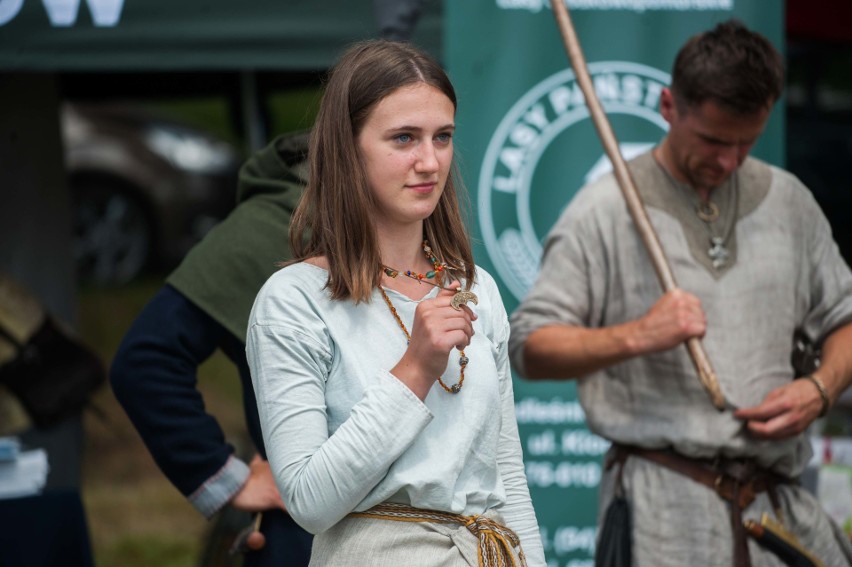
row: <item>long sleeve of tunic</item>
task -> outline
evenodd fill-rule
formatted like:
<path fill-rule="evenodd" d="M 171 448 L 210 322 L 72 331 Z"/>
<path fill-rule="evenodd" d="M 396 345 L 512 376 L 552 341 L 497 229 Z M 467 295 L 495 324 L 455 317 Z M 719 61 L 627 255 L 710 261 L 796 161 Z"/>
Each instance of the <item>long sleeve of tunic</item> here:
<path fill-rule="evenodd" d="M 249 323 L 247 349 L 269 461 L 286 506 L 295 520 L 313 534 L 327 530 L 352 511 L 362 511 L 387 501 L 471 516 L 495 508 L 520 538 L 531 565 L 545 565 L 543 552 L 525 478 L 514 409 L 513 391 L 507 355 L 508 321 L 493 279 L 480 269 L 474 290 L 479 297 L 473 342 L 465 350 L 470 360 L 461 392 L 452 396 L 436 384 L 423 402 L 389 372 L 406 350 L 406 338 L 376 290 L 370 302 L 330 301 L 324 288 L 327 271 L 305 263 L 286 267 L 271 277 L 258 296 Z M 418 302 L 390 290 L 386 291 L 409 329 Z M 459 376 L 458 354 L 453 351 L 443 381 L 454 384 Z"/>

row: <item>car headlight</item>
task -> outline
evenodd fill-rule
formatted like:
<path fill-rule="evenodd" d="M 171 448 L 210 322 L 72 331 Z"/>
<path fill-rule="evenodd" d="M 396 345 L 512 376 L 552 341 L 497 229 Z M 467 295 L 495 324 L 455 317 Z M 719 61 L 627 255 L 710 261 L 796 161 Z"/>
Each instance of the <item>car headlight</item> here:
<path fill-rule="evenodd" d="M 146 135 L 146 142 L 150 149 L 168 161 L 177 168 L 196 173 L 217 173 L 227 170 L 234 163 L 235 155 L 229 145 L 224 142 L 209 139 L 190 132 L 160 128 L 150 128 Z"/>

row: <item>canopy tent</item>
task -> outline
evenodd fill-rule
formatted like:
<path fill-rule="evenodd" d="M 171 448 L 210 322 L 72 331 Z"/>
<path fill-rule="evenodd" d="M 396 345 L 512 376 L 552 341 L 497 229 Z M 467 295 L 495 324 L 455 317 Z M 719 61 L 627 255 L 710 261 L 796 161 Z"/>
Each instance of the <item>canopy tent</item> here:
<path fill-rule="evenodd" d="M 155 0 L 0 0 L 0 69 L 10 71 L 142 71 L 165 70 L 184 71 L 257 69 L 302 71 L 327 69 L 346 44 L 362 38 L 395 35 L 386 28 L 409 25 L 413 13 L 422 7 L 411 41 L 437 56 L 441 55 L 441 0 L 419 1 L 363 0 L 253 0 L 247 3 L 228 0 L 187 0 L 180 2 Z"/>
<path fill-rule="evenodd" d="M 1 247 L 0 266 L 40 292 L 40 298 L 71 321 L 74 313 L 74 279 L 70 248 L 69 210 L 59 129 L 58 108 L 63 98 L 85 87 L 85 96 L 101 99 L 132 94 L 147 96 L 186 92 L 188 83 L 193 90 L 215 90 L 236 77 L 240 91 L 241 113 L 250 148 L 264 143 L 254 73 L 264 71 L 285 76 L 308 77 L 329 69 L 345 45 L 360 39 L 383 36 L 397 38 L 405 34 L 419 11 L 411 41 L 440 58 L 442 0 L 253 0 L 245 3 L 222 0 L 0 0 L 0 138 L 7 142 L 0 145 L 0 184 L 3 200 L 0 242 L 29 242 L 25 247 Z"/>

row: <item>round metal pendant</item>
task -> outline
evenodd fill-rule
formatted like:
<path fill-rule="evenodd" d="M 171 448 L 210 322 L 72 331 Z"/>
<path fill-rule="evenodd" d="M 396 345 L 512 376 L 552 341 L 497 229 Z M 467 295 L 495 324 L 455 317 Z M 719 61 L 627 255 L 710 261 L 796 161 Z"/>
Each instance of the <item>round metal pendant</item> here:
<path fill-rule="evenodd" d="M 459 312 L 461 309 L 461 305 L 465 305 L 469 302 L 471 302 L 478 305 L 478 299 L 476 295 L 472 292 L 468 291 L 457 291 L 452 298 L 451 303 L 451 307 Z"/>

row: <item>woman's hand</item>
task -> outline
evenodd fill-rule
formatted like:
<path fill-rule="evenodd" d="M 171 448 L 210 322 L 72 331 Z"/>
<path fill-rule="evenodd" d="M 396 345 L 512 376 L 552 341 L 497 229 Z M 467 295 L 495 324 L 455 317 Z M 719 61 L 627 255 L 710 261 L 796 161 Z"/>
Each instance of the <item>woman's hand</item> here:
<path fill-rule="evenodd" d="M 416 308 L 409 346 L 399 363 L 390 372 L 410 388 L 421 400 L 425 398 L 432 386 L 445 371 L 449 360 L 449 354 L 453 348 L 462 349 L 469 345 L 474 333 L 473 323 L 478 316 L 464 304 L 459 311 L 451 307 L 451 300 L 460 286 L 459 282 L 454 282 L 451 289 L 442 289 L 435 298 L 422 301 Z"/>

